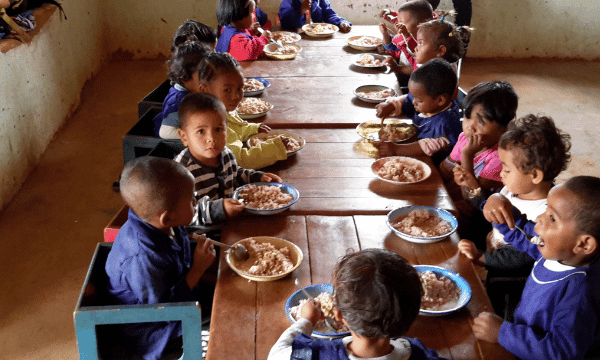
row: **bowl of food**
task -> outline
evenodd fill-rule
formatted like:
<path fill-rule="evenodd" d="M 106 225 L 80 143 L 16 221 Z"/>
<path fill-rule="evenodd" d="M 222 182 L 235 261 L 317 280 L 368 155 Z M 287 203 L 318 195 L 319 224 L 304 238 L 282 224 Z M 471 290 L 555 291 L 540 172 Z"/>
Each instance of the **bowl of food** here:
<path fill-rule="evenodd" d="M 352 48 L 359 50 L 368 51 L 376 49 L 378 45 L 382 44 L 382 39 L 372 36 L 352 36 L 346 40 L 347 44 Z"/>
<path fill-rule="evenodd" d="M 265 46 L 263 51 L 267 57 L 278 60 L 287 60 L 294 59 L 297 53 L 303 49 L 300 46 L 294 43 L 289 43 L 285 42 L 280 44 L 276 43 L 270 43 Z"/>
<path fill-rule="evenodd" d="M 350 335 L 349 329 L 343 324 L 336 321 L 333 317 L 334 302 L 333 299 L 333 286 L 329 283 L 320 283 L 303 287 L 309 294 L 321 302 L 321 308 L 329 323 L 333 329 L 326 324 L 324 320 L 319 321 L 314 328 L 311 335 L 314 337 L 328 339 L 344 337 Z M 306 296 L 301 290 L 297 290 L 287 299 L 285 306 L 286 317 L 293 323 L 299 319 L 300 309 L 303 304 L 308 300 Z"/>
<path fill-rule="evenodd" d="M 393 156 L 379 159 L 374 162 L 371 167 L 374 174 L 380 179 L 389 183 L 402 185 L 407 184 L 412 184 L 420 182 L 428 178 L 431 174 L 431 168 L 425 163 L 419 160 L 413 158 L 400 156 Z"/>
<path fill-rule="evenodd" d="M 298 135 L 285 131 L 273 130 L 267 133 L 259 133 L 249 138 L 246 143 L 248 147 L 253 147 L 258 145 L 263 142 L 274 138 L 279 137 L 287 141 L 286 147 L 287 155 L 289 156 L 295 154 L 303 148 L 305 144 L 305 139 Z"/>
<path fill-rule="evenodd" d="M 261 94 L 270 86 L 270 82 L 264 78 L 256 77 L 245 77 L 244 82 L 243 93 L 244 97 L 252 96 L 256 96 Z"/>
<path fill-rule="evenodd" d="M 272 281 L 280 279 L 292 273 L 301 263 L 303 259 L 303 254 L 301 250 L 298 246 L 287 240 L 268 236 L 259 236 L 242 239 L 231 246 L 235 246 L 239 244 L 244 246 L 248 251 L 249 258 L 245 260 L 236 259 L 229 251 L 226 254 L 226 261 L 230 268 L 239 275 L 249 280 L 261 282 Z"/>
<path fill-rule="evenodd" d="M 233 198 L 244 202 L 245 210 L 252 214 L 263 215 L 273 215 L 284 211 L 291 207 L 299 198 L 299 192 L 293 187 L 287 184 L 272 182 L 257 182 L 255 183 L 247 184 L 236 189 L 233 195 Z"/>
<path fill-rule="evenodd" d="M 301 40 L 301 35 L 297 33 L 285 31 L 274 31 L 270 33 L 272 34 L 272 40 L 277 41 L 285 42 L 289 43 L 293 43 L 297 42 Z"/>
<path fill-rule="evenodd" d="M 379 103 L 384 101 L 391 97 L 395 96 L 396 94 L 395 90 L 386 86 L 380 85 L 364 85 L 357 87 L 354 91 L 355 96 L 361 100 L 370 103 Z"/>
<path fill-rule="evenodd" d="M 412 125 L 400 120 L 392 119 L 385 119 L 382 126 L 381 120 L 372 120 L 366 121 L 358 125 L 356 129 L 357 133 L 366 140 L 377 142 L 402 142 L 407 141 L 417 134 L 417 129 Z"/>
<path fill-rule="evenodd" d="M 314 23 L 312 24 L 306 24 L 302 26 L 302 29 L 306 35 L 313 37 L 327 37 L 332 36 L 335 32 L 339 31 L 339 27 L 335 25 L 326 23 Z"/>
<path fill-rule="evenodd" d="M 449 212 L 439 208 L 429 206 L 425 206 L 409 205 L 411 206 L 400 207 L 389 212 L 387 216 L 387 225 L 397 236 L 410 242 L 419 243 L 432 243 L 442 240 L 446 238 L 456 231 L 458 224 L 456 217 Z"/>
<path fill-rule="evenodd" d="M 243 99 L 238 105 L 236 109 L 239 115 L 242 119 L 252 119 L 260 117 L 266 115 L 274 106 L 268 102 L 264 100 L 256 98 L 249 97 Z"/>
<path fill-rule="evenodd" d="M 425 265 L 414 265 L 419 274 L 423 288 L 423 292 L 420 311 L 419 314 L 427 316 L 439 316 L 448 314 L 457 311 L 467 305 L 471 298 L 472 292 L 470 285 L 465 279 L 456 273 L 442 267 Z"/>
<path fill-rule="evenodd" d="M 366 68 L 375 68 L 382 67 L 386 66 L 384 61 L 388 56 L 384 55 L 374 54 L 356 54 L 351 57 L 351 61 L 353 65 Z"/>

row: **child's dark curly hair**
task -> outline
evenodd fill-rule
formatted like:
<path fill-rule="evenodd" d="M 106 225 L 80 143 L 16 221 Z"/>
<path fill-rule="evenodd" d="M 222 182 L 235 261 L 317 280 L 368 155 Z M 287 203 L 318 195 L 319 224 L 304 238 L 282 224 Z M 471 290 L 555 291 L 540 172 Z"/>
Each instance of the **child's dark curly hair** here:
<path fill-rule="evenodd" d="M 241 71 L 240 63 L 228 53 L 211 52 L 201 61 L 198 67 L 198 76 L 201 83 L 210 82 L 219 72 L 232 70 Z"/>
<path fill-rule="evenodd" d="M 439 58 L 435 58 L 430 60 L 412 72 L 409 80 L 423 85 L 427 94 L 435 98 L 443 94 L 447 94 L 451 99 L 456 89 L 457 83 L 457 77 L 456 73 L 450 64 L 446 60 Z"/>
<path fill-rule="evenodd" d="M 421 0 L 413 0 L 403 3 L 399 8 L 397 13 L 404 12 L 408 12 L 416 19 L 421 23 L 428 20 L 433 18 L 433 10 L 432 6 L 429 1 Z M 416 35 L 415 33 L 411 35 Z"/>
<path fill-rule="evenodd" d="M 245 18 L 250 14 L 249 0 L 219 0 L 216 10 L 218 25 L 222 27 Z"/>
<path fill-rule="evenodd" d="M 208 54 L 212 52 L 212 49 L 206 45 L 195 41 L 189 41 L 176 48 L 176 50 L 166 64 L 168 70 L 167 74 L 171 82 L 183 85 L 182 81 L 186 81 L 192 79 L 193 75 L 197 70 L 198 66 L 203 58 Z"/>
<path fill-rule="evenodd" d="M 513 87 L 508 82 L 502 81 L 481 82 L 470 90 L 462 102 L 461 105 L 467 118 L 471 118 L 472 109 L 477 105 L 481 105 L 483 109 L 483 115 L 487 120 L 496 122 L 500 125 L 504 127 L 508 126 L 509 122 L 515 118 L 518 105 L 518 97 Z"/>
<path fill-rule="evenodd" d="M 422 23 L 423 24 L 418 25 L 418 31 L 430 31 L 435 39 L 434 44 L 437 47 L 444 46 L 446 51 L 443 57 L 446 60 L 452 63 L 457 61 L 465 56 L 468 43 L 473 29 L 465 26 L 458 26 L 446 20 L 440 18 Z"/>
<path fill-rule="evenodd" d="M 571 147 L 570 135 L 563 132 L 556 128 L 555 124 L 552 118 L 544 116 L 537 116 L 530 114 L 510 122 L 505 133 L 501 137 L 499 141 L 499 147 L 506 150 L 517 148 L 522 149 L 524 156 L 519 167 L 524 173 L 528 173 L 537 168 L 543 172 L 544 176 L 544 181 L 552 181 L 566 168 L 570 159 L 570 155 L 569 151 Z"/>
<path fill-rule="evenodd" d="M 216 30 L 209 26 L 194 20 L 187 20 L 179 26 L 173 37 L 171 47 L 171 52 L 174 53 L 177 47 L 189 41 L 196 41 L 211 46 L 216 43 L 218 38 Z"/>
<path fill-rule="evenodd" d="M 204 112 L 214 111 L 222 114 L 223 118 L 226 119 L 227 113 L 224 105 L 218 98 L 211 94 L 205 93 L 189 93 L 183 99 L 178 110 L 178 116 L 181 130 L 187 127 L 190 115 L 198 114 Z"/>
<path fill-rule="evenodd" d="M 577 201 L 573 204 L 572 217 L 576 221 L 579 233 L 595 236 L 596 240 L 600 239 L 600 178 L 592 176 L 575 176 L 565 182 L 563 185 L 577 197 Z M 592 256 L 596 256 L 600 250 L 598 247 Z M 597 257 L 596 262 L 600 261 Z"/>
<path fill-rule="evenodd" d="M 418 314 L 421 302 L 422 286 L 417 271 L 406 260 L 396 253 L 382 249 L 368 249 L 346 255 L 335 266 L 333 284 L 335 291 L 334 299 L 337 307 L 348 324 L 351 330 L 365 337 L 382 338 L 393 338 L 398 337 L 406 333 Z"/>

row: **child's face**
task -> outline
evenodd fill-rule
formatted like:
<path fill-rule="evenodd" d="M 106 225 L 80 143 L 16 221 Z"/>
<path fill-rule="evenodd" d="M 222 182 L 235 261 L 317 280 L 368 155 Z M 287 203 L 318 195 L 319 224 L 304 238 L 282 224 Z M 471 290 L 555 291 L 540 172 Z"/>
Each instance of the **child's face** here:
<path fill-rule="evenodd" d="M 441 95 L 435 98 L 428 94 L 427 93 L 423 84 L 410 80 L 408 84 L 408 88 L 410 92 L 414 97 L 413 104 L 416 111 L 423 114 L 434 114 L 438 112 L 442 108 L 446 105 L 444 100 Z"/>
<path fill-rule="evenodd" d="M 196 93 L 200 92 L 200 83 L 199 76 L 197 72 L 194 72 L 191 79 L 187 80 L 181 80 L 182 85 L 191 93 Z"/>
<path fill-rule="evenodd" d="M 243 91 L 244 79 L 240 69 L 236 69 L 219 73 L 209 82 L 205 84 L 204 91 L 215 96 L 224 103 L 227 111 L 234 111 L 241 101 L 243 97 Z"/>
<path fill-rule="evenodd" d="M 184 145 L 188 147 L 191 155 L 199 162 L 204 165 L 216 167 L 218 160 L 218 156 L 221 152 L 226 144 L 226 137 L 227 133 L 226 122 L 226 116 L 218 111 L 212 110 L 208 110 L 200 113 L 190 114 L 185 128 L 178 131 L 180 137 Z"/>
<path fill-rule="evenodd" d="M 533 172 L 525 173 L 520 169 L 520 164 L 522 164 L 525 157 L 524 151 L 520 148 L 512 147 L 513 148 L 507 149 L 498 148 L 498 152 L 502 165 L 502 169 L 500 175 L 503 183 L 511 193 L 519 195 L 522 198 L 526 198 L 526 195 L 530 193 L 536 189 L 536 183 L 534 183 L 534 176 Z"/>
<path fill-rule="evenodd" d="M 195 215 L 196 201 L 194 194 L 194 183 L 193 178 L 190 177 L 181 187 L 181 197 L 178 202 L 175 208 L 171 213 L 171 219 L 173 223 L 173 226 L 185 226 L 189 225 L 192 221 Z"/>
<path fill-rule="evenodd" d="M 410 34 L 410 35 L 414 37 L 417 36 L 417 32 L 418 28 L 417 27 L 419 24 L 418 20 L 408 11 L 403 11 L 398 13 L 398 17 L 397 20 L 405 26 Z"/>
<path fill-rule="evenodd" d="M 440 47 L 435 45 L 434 42 L 435 39 L 432 31 L 427 29 L 420 29 L 417 33 L 417 46 L 415 50 L 415 59 L 418 64 L 424 64 L 428 61 L 434 58 L 439 57 L 443 55 L 440 51 Z"/>
<path fill-rule="evenodd" d="M 465 116 L 462 123 L 463 131 L 467 137 L 473 135 L 477 135 L 481 137 L 482 145 L 488 148 L 495 146 L 498 142 L 502 134 L 506 131 L 505 127 L 498 124 L 497 122 L 489 120 L 484 117 L 484 110 L 482 104 L 478 104 L 472 107 L 470 117 Z"/>
<path fill-rule="evenodd" d="M 558 261 L 566 265 L 572 265 L 573 261 L 575 257 L 574 250 L 578 236 L 578 225 L 574 215 L 573 209 L 577 206 L 577 198 L 572 192 L 562 185 L 558 185 L 551 189 L 548 195 L 548 206 L 545 212 L 537 217 L 534 230 L 545 244 L 537 246 L 545 259 Z"/>

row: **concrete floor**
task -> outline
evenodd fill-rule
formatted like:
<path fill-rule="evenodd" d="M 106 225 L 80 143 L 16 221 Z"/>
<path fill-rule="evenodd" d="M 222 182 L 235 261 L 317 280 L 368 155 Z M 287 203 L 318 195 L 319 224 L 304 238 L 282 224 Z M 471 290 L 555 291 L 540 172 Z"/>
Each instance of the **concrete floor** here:
<path fill-rule="evenodd" d="M 111 183 L 117 179 L 122 167 L 121 137 L 137 120 L 137 102 L 165 79 L 163 61 L 112 62 L 84 87 L 81 105 L 75 114 L 68 119 L 16 196 L 0 215 L 0 284 L 0 359 L 77 359 L 77 345 L 73 326 L 72 313 L 96 243 L 103 241 L 103 229 L 122 205 L 120 195 L 112 191 Z M 599 175 L 600 138 L 600 62 L 523 60 L 469 60 L 463 66 L 461 86 L 467 90 L 481 81 L 499 79 L 512 83 L 520 97 L 519 116 L 529 113 L 542 113 L 552 116 L 560 127 L 573 136 L 572 162 L 568 170 L 558 178 L 563 180 L 575 174 Z"/>

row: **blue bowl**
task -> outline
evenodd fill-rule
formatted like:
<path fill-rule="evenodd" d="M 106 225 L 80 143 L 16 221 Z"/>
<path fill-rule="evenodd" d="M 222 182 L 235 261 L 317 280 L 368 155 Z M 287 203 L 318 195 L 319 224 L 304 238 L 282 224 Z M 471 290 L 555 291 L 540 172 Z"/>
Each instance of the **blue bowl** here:
<path fill-rule="evenodd" d="M 298 290 L 290 296 L 286 302 L 285 307 L 285 313 L 290 322 L 295 323 L 296 320 L 291 316 L 290 311 L 291 308 L 299 304 L 300 300 L 306 299 L 306 297 L 302 290 Z M 328 283 L 320 283 L 307 286 L 304 288 L 311 296 L 316 297 L 322 292 L 333 293 L 333 288 L 332 284 Z M 312 336 L 318 338 L 322 338 L 327 339 L 344 337 L 350 335 L 350 331 L 338 333 L 328 332 L 323 332 L 313 331 Z"/>
<path fill-rule="evenodd" d="M 462 308 L 468 304 L 472 295 L 472 291 L 470 285 L 463 277 L 452 271 L 438 266 L 422 265 L 414 265 L 415 269 L 420 273 L 423 273 L 427 271 L 431 271 L 435 273 L 437 277 L 444 276 L 449 279 L 460 289 L 461 293 L 456 305 L 450 309 L 442 310 L 426 310 L 420 309 L 420 314 L 426 316 L 440 316 L 452 313 Z"/>
<path fill-rule="evenodd" d="M 270 82 L 267 80 L 263 78 L 257 77 L 245 77 L 248 79 L 254 79 L 259 81 L 264 84 L 264 88 L 259 90 L 248 91 L 244 91 L 244 97 L 251 96 L 256 96 L 261 94 L 270 86 Z"/>
<path fill-rule="evenodd" d="M 240 190 L 244 189 L 249 185 L 267 185 L 279 187 L 283 193 L 291 194 L 293 198 L 292 202 L 282 207 L 274 209 L 260 209 L 245 207 L 245 210 L 253 214 L 264 215 L 271 215 L 279 213 L 284 211 L 296 203 L 299 198 L 299 192 L 293 187 L 289 185 L 283 183 L 271 182 L 258 182 L 244 185 L 236 189 L 233 195 L 233 199 L 239 199 L 239 194 Z"/>
<path fill-rule="evenodd" d="M 410 206 L 400 207 L 389 212 L 386 221 L 389 228 L 398 236 L 410 242 L 419 243 L 433 243 L 444 239 L 456 231 L 458 224 L 456 217 L 447 211 L 439 208 L 427 206 L 408 205 Z M 427 210 L 431 213 L 448 222 L 453 229 L 449 232 L 440 236 L 428 237 L 419 237 L 404 233 L 394 228 L 391 224 L 397 221 L 401 216 L 405 216 L 415 210 Z"/>

